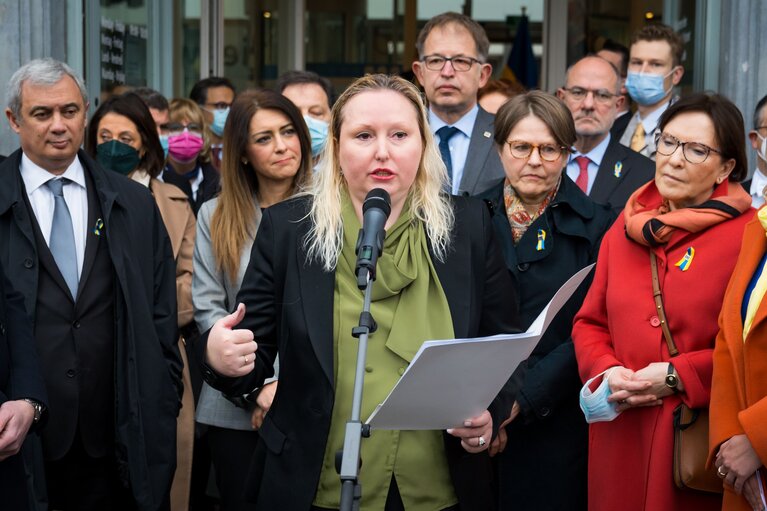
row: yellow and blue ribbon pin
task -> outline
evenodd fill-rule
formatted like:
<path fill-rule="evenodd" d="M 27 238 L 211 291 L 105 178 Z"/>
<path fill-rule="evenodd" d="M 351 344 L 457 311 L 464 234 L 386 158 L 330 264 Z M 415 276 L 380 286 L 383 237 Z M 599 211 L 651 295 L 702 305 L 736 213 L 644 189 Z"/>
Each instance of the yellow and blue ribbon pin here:
<path fill-rule="evenodd" d="M 695 254 L 695 250 L 693 247 L 689 247 L 686 251 L 684 256 L 675 264 L 683 272 L 688 270 L 691 264 Z"/>
<path fill-rule="evenodd" d="M 101 232 L 104 227 L 104 223 L 100 217 L 96 222 L 93 231 L 94 235 L 99 236 L 101 235 Z"/>
<path fill-rule="evenodd" d="M 546 234 L 545 230 L 541 229 L 538 229 L 537 234 L 537 244 L 536 249 L 537 251 L 541 251 L 545 249 L 545 244 Z"/>
<path fill-rule="evenodd" d="M 614 175 L 616 178 L 620 178 L 622 171 L 622 163 L 623 162 L 619 161 L 615 164 L 614 169 Z"/>

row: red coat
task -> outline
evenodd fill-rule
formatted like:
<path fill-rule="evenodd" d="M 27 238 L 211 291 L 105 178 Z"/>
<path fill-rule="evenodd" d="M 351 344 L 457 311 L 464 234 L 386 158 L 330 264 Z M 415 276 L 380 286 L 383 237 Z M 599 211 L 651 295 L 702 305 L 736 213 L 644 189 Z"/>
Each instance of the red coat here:
<path fill-rule="evenodd" d="M 763 463 L 767 462 L 767 376 L 767 300 L 762 300 L 745 343 L 743 341 L 743 326 L 741 307 L 746 289 L 760 261 L 767 250 L 767 237 L 758 219 L 754 219 L 747 224 L 739 258 L 726 292 L 720 319 L 720 329 L 714 352 L 714 368 L 711 395 L 710 431 L 711 455 L 714 456 L 720 444 L 734 435 L 746 434 Z M 751 510 L 745 499 L 726 490 L 723 510 Z"/>
<path fill-rule="evenodd" d="M 593 424 L 590 428 L 589 453 L 589 509 L 601 511 L 715 510 L 721 506 L 721 498 L 716 495 L 676 489 L 672 478 L 673 411 L 683 399 L 690 407 L 705 407 L 709 403 L 713 345 L 718 330 L 717 321 L 725 289 L 739 252 L 743 229 L 753 210 L 695 234 L 677 230 L 666 245 L 654 249 L 659 262 L 659 273 L 669 325 L 680 354 L 672 360 L 685 387 L 685 394 L 668 396 L 661 406 L 631 409 L 623 413 L 613 421 Z M 649 248 L 628 239 L 624 232 L 625 221 L 621 216 L 603 239 L 593 283 L 582 308 L 575 318 L 573 336 L 581 377 L 584 381 L 617 364 L 637 371 L 653 362 L 670 361 L 669 353 L 656 312 L 652 291 Z M 696 252 L 686 272 L 674 265 L 681 260 L 690 246 Z"/>

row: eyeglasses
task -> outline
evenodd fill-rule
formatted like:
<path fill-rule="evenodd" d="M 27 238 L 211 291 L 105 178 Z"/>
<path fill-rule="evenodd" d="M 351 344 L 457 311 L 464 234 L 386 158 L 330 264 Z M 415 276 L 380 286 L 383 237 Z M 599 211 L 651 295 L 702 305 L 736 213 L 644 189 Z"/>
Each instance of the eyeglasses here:
<path fill-rule="evenodd" d="M 721 151 L 710 147 L 704 144 L 696 142 L 682 142 L 672 135 L 665 133 L 656 134 L 656 147 L 657 153 L 666 156 L 671 156 L 681 145 L 684 158 L 689 162 L 693 164 L 699 164 L 704 162 L 712 151 L 721 155 Z"/>
<path fill-rule="evenodd" d="M 562 90 L 566 91 L 574 101 L 581 102 L 585 100 L 589 93 L 593 93 L 594 101 L 600 104 L 609 104 L 617 94 L 610 93 L 609 91 L 602 89 L 595 90 L 578 87 L 573 87 L 569 88 L 563 88 Z"/>
<path fill-rule="evenodd" d="M 474 63 L 481 63 L 481 61 L 472 57 L 464 56 L 447 57 L 439 55 L 430 55 L 422 58 L 421 60 L 425 65 L 426 68 L 432 71 L 441 71 L 447 62 L 450 62 L 454 70 L 460 72 L 465 72 L 470 70 Z"/>
<path fill-rule="evenodd" d="M 196 123 L 190 123 L 185 125 L 181 123 L 177 122 L 171 122 L 159 125 L 160 130 L 169 135 L 178 135 L 182 133 L 185 129 L 193 133 L 202 134 L 203 129 L 202 126 Z"/>
<path fill-rule="evenodd" d="M 506 141 L 509 146 L 511 154 L 514 158 L 521 159 L 526 159 L 531 156 L 533 149 L 537 149 L 541 159 L 548 162 L 553 162 L 559 159 L 561 156 L 567 149 L 566 147 L 549 144 L 533 144 L 528 142 L 517 140 Z"/>

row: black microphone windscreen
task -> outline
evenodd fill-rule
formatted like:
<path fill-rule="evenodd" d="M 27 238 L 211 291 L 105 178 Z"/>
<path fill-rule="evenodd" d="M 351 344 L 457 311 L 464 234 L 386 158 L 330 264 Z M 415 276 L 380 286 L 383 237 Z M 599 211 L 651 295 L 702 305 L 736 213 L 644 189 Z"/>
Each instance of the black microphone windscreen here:
<path fill-rule="evenodd" d="M 371 208 L 378 208 L 382 210 L 387 218 L 391 211 L 391 201 L 390 196 L 386 190 L 379 188 L 373 188 L 367 195 L 363 203 L 362 210 L 364 215 L 365 212 Z"/>

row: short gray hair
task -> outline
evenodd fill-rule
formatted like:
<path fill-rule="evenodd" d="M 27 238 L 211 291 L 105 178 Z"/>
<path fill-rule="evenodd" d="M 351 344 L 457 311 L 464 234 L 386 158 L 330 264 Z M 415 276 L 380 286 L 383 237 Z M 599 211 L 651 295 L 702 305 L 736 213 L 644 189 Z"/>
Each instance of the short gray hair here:
<path fill-rule="evenodd" d="M 13 114 L 14 118 L 19 122 L 21 118 L 22 92 L 23 83 L 28 81 L 33 84 L 51 86 L 59 82 L 65 75 L 71 77 L 77 85 L 80 91 L 84 106 L 88 104 L 88 97 L 84 81 L 73 69 L 66 64 L 51 58 L 44 58 L 30 61 L 18 69 L 9 80 L 6 92 L 6 104 Z"/>

